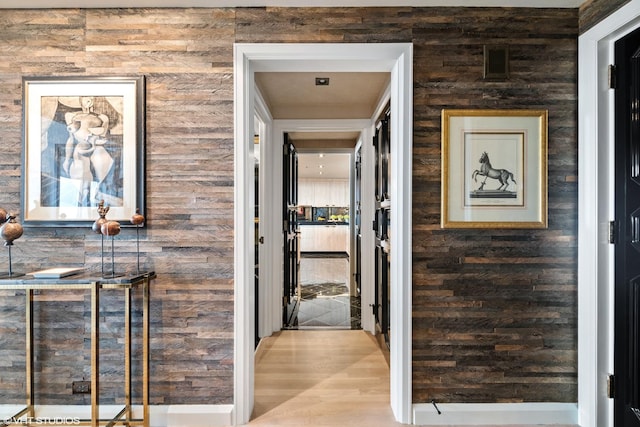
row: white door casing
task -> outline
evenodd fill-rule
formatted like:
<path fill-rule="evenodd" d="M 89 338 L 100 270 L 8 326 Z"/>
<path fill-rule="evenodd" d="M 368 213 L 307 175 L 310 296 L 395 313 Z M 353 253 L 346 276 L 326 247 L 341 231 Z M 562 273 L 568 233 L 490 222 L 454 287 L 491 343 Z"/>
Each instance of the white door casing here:
<path fill-rule="evenodd" d="M 614 63 L 614 42 L 640 25 L 640 2 L 635 0 L 628 3 L 579 37 L 578 74 L 578 145 L 579 161 L 578 302 L 578 420 L 581 427 L 613 427 L 613 401 L 607 397 L 607 376 L 613 372 L 613 315 L 613 246 L 609 244 L 609 221 L 614 220 L 614 92 L 608 88 L 608 65 Z"/>
<path fill-rule="evenodd" d="M 394 332 L 390 351 L 391 407 L 397 420 L 403 423 L 412 423 L 411 332 L 411 269 L 412 155 L 413 49 L 410 43 L 342 44 L 234 44 L 234 156 L 235 160 L 234 215 L 234 420 L 236 424 L 248 423 L 253 407 L 254 379 L 254 300 L 254 240 L 253 137 L 256 89 L 253 75 L 257 71 L 296 71 L 391 72 L 391 106 L 393 126 L 391 140 L 392 171 L 396 171 L 391 179 L 392 211 L 398 213 L 391 218 L 391 243 L 393 263 L 391 269 L 391 322 Z M 266 234 L 265 245 L 276 245 L 274 236 Z M 278 165 L 275 156 L 271 165 Z M 273 259 L 271 265 L 277 265 L 277 259 Z M 273 135 L 278 133 L 275 124 Z M 279 250 L 271 253 L 276 257 Z"/>

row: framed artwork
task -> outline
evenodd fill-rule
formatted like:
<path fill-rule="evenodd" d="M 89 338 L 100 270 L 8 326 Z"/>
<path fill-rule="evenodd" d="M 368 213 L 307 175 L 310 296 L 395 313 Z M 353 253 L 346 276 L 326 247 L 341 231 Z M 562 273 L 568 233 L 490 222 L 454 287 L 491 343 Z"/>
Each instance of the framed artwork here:
<path fill-rule="evenodd" d="M 547 110 L 442 110 L 442 175 L 441 224 L 442 228 L 547 228 L 547 160 L 548 114 Z"/>
<path fill-rule="evenodd" d="M 144 77 L 81 77 L 59 78 L 24 77 L 23 82 L 23 112 L 22 221 L 25 226 L 84 226 L 92 223 L 98 218 L 97 207 L 102 200 L 109 209 L 107 219 L 120 221 L 124 227 L 138 208 L 144 213 L 144 103 Z"/>

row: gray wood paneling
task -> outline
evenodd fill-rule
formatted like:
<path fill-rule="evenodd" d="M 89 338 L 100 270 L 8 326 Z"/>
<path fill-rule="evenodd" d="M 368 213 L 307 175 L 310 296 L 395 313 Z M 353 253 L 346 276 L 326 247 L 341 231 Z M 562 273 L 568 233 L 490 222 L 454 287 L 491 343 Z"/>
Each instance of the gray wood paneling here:
<path fill-rule="evenodd" d="M 414 255 L 414 401 L 421 402 L 436 398 L 440 401 L 536 401 L 547 393 L 549 400 L 576 401 L 575 340 L 575 248 L 577 163 L 575 129 L 576 100 L 577 10 L 538 10 L 424 8 L 402 16 L 411 21 L 411 37 L 415 47 L 414 138 L 414 221 Z M 545 108 L 551 111 L 550 142 L 550 217 L 559 231 L 517 231 L 493 233 L 489 230 L 460 232 L 440 230 L 440 112 L 442 108 Z M 298 12 L 296 21 L 280 10 L 267 8 L 247 11 L 259 22 L 278 23 L 279 30 L 255 36 L 248 24 L 251 35 L 270 42 L 287 41 L 279 31 L 299 41 L 318 41 L 317 22 L 325 23 L 326 16 L 309 17 Z M 483 44 L 507 43 L 511 46 L 512 74 L 508 82 L 486 82 L 482 80 Z M 530 354 L 533 342 L 542 361 L 557 352 L 562 367 L 534 368 L 537 373 L 517 374 L 522 366 L 522 354 Z M 484 348 L 474 339 L 479 333 L 492 343 Z M 549 343 L 562 342 L 562 347 L 545 348 L 541 336 L 546 336 Z M 563 301 L 560 309 L 547 307 L 556 298 Z M 502 315 L 501 310 L 517 306 L 516 313 Z M 374 42 L 384 37 L 374 34 L 362 41 Z M 460 342 L 454 339 L 459 332 L 469 338 Z M 557 246 L 562 262 L 558 263 L 553 248 Z M 545 268 L 550 271 L 543 279 L 538 272 Z M 516 331 L 506 335 L 499 326 Z M 238 12 L 238 20 L 246 19 L 243 10 Z M 523 307 L 527 307 L 528 315 L 517 314 Z M 513 378 L 513 384 L 505 387 L 506 378 Z M 431 332 L 445 337 L 432 340 Z M 468 237 L 476 234 L 487 237 L 477 239 Z M 320 41 L 334 41 L 333 35 Z M 456 354 L 468 362 L 456 361 Z"/>
<path fill-rule="evenodd" d="M 466 9 L 462 12 L 448 8 L 414 9 L 413 39 L 415 52 L 413 259 L 414 335 L 413 347 L 414 401 L 471 402 L 576 401 L 576 255 L 577 199 L 576 106 L 577 10 L 499 9 Z M 549 109 L 549 230 L 440 230 L 440 115 L 444 108 L 462 108 Z M 483 48 L 485 44 L 508 44 L 510 54 L 510 79 L 493 82 L 483 80 Z"/>
<path fill-rule="evenodd" d="M 141 233 L 142 263 L 159 274 L 152 287 L 152 404 L 232 403 L 233 395 L 233 42 L 414 42 L 414 274 L 414 401 L 423 402 L 433 398 L 449 402 L 576 401 L 576 337 L 577 193 L 576 88 L 578 9 L 403 8 L 317 8 L 5 10 L 0 28 L 0 147 L 0 206 L 18 211 L 20 196 L 22 75 L 146 75 L 147 227 Z M 440 230 L 440 112 L 442 108 L 549 108 L 549 230 L 490 230 Z M 62 301 L 38 301 L 43 348 L 39 352 L 39 403 L 83 403 L 86 397 L 70 395 L 70 383 L 88 372 L 79 362 L 88 360 L 88 344 L 77 336 L 88 327 L 88 297 L 70 294 Z M 26 271 L 45 265 L 85 264 L 97 268 L 100 261 L 100 239 L 88 229 L 29 229 L 14 247 L 15 268 Z M 0 401 L 7 403 L 21 402 L 15 384 L 22 384 L 22 329 L 23 298 L 3 296 L 0 308 L 0 376 Z M 511 54 L 512 77 L 503 83 L 482 81 L 483 44 L 509 43 Z M 105 297 L 105 344 L 108 356 L 101 367 L 116 374 L 122 363 L 116 360 L 119 299 Z M 135 232 L 126 230 L 116 239 L 117 265 L 130 269 L 135 265 Z M 117 401 L 118 381 L 107 378 L 103 382 Z"/>
<path fill-rule="evenodd" d="M 587 0 L 580 7 L 579 21 L 580 33 L 581 34 L 585 32 L 599 22 L 621 7 L 628 3 L 631 0 Z"/>

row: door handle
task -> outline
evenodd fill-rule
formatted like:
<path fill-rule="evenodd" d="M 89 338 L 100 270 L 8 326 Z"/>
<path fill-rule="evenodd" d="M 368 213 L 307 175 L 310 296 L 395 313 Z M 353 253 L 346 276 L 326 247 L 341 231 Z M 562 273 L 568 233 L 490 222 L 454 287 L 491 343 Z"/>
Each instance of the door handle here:
<path fill-rule="evenodd" d="M 264 244 L 264 236 L 260 236 L 259 239 L 258 238 L 260 244 Z"/>

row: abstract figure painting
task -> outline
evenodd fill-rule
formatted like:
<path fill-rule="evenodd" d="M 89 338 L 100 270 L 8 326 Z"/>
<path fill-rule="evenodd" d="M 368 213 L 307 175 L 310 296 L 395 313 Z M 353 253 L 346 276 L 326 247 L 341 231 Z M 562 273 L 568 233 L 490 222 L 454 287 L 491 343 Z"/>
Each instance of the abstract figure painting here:
<path fill-rule="evenodd" d="M 446 228 L 547 228 L 547 139 L 548 113 L 541 110 L 442 110 L 442 212 L 441 227 Z"/>
<path fill-rule="evenodd" d="M 116 219 L 126 220 L 142 205 L 144 193 L 144 78 L 87 78 L 23 78 L 24 151 L 22 201 L 24 224 L 36 226 L 82 226 L 92 221 L 96 207 L 102 200 Z"/>

